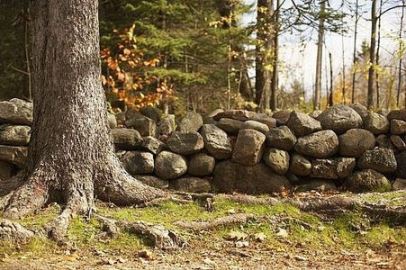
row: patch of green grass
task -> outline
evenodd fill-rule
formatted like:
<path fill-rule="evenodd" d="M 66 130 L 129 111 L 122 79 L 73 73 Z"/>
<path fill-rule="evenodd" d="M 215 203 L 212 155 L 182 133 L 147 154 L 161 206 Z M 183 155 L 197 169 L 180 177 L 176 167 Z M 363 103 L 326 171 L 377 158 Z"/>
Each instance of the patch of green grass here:
<path fill-rule="evenodd" d="M 383 193 L 372 193 L 364 194 L 360 195 L 360 198 L 365 202 L 372 204 L 385 204 L 385 205 L 394 207 L 398 206 L 402 206 L 406 205 L 406 191 L 402 190 L 402 191 L 389 192 Z"/>

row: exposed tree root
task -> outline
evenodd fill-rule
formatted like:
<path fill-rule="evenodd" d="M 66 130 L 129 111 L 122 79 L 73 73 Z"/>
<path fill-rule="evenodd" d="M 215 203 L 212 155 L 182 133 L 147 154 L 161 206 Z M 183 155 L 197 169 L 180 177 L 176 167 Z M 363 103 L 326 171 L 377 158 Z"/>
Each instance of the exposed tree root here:
<path fill-rule="evenodd" d="M 180 221 L 175 224 L 180 227 L 193 230 L 198 231 L 210 230 L 221 226 L 233 225 L 240 224 L 244 224 L 253 219 L 254 219 L 254 215 L 250 214 L 239 213 L 237 214 L 233 214 L 228 216 L 217 218 L 211 221 L 197 222 L 188 222 Z"/>
<path fill-rule="evenodd" d="M 149 224 L 142 222 L 126 222 L 118 221 L 97 215 L 95 216 L 101 221 L 103 225 L 103 229 L 110 237 L 114 237 L 123 230 L 128 232 L 134 234 L 144 237 L 150 242 L 153 247 L 164 250 L 171 250 L 181 248 L 185 246 L 186 242 L 179 236 L 174 232 L 165 228 L 161 225 L 157 225 Z"/>
<path fill-rule="evenodd" d="M 34 232 L 25 228 L 19 224 L 20 223 L 9 221 L 11 220 L 0 219 L 0 240 L 6 240 L 18 242 L 26 242 L 31 238 L 34 236 Z"/>

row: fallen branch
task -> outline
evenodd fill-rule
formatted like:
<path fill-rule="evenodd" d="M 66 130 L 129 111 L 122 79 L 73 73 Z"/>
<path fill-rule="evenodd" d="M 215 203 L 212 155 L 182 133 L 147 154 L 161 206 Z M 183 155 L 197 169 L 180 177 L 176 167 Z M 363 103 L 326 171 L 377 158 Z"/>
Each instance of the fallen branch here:
<path fill-rule="evenodd" d="M 174 224 L 183 228 L 199 231 L 209 230 L 222 226 L 241 224 L 245 224 L 246 223 L 250 220 L 254 219 L 254 215 L 252 214 L 238 213 L 240 214 L 235 214 L 223 217 L 217 218 L 211 221 L 195 222 L 189 222 L 179 221 Z"/>

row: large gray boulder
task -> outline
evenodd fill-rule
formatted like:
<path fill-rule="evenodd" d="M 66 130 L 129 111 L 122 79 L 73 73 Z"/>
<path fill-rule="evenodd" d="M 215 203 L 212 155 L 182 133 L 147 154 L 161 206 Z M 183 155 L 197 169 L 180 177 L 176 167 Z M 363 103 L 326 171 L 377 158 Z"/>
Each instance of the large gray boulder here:
<path fill-rule="evenodd" d="M 391 123 L 391 127 L 390 128 L 391 133 L 395 135 L 402 135 L 406 133 L 406 121 L 394 119 L 389 123 Z"/>
<path fill-rule="evenodd" d="M 287 151 L 281 150 L 275 148 L 271 148 L 264 152 L 263 159 L 265 163 L 265 164 L 269 166 L 275 173 L 282 175 L 286 174 L 289 168 L 290 158 L 289 154 Z"/>
<path fill-rule="evenodd" d="M 227 135 L 223 130 L 212 124 L 204 124 L 201 130 L 201 134 L 203 138 L 206 150 L 208 151 L 210 155 L 217 159 L 226 159 L 231 157 L 232 151 L 232 146 L 230 141 Z"/>
<path fill-rule="evenodd" d="M 235 120 L 242 121 L 246 121 L 254 118 L 256 114 L 255 112 L 244 110 L 229 110 L 221 112 L 220 112 L 213 116 L 214 120 L 218 121 L 223 118 L 233 119 Z"/>
<path fill-rule="evenodd" d="M 156 138 L 151 136 L 147 136 L 142 139 L 141 148 L 150 152 L 154 154 L 155 155 L 162 151 L 163 150 L 165 145 L 163 142 Z"/>
<path fill-rule="evenodd" d="M 112 129 L 117 128 L 118 124 L 116 117 L 113 113 L 108 113 L 107 116 L 109 128 Z"/>
<path fill-rule="evenodd" d="M 136 149 L 140 146 L 142 142 L 142 138 L 140 134 L 137 130 L 124 128 L 118 128 L 110 130 L 113 137 L 113 140 L 114 144 L 118 150 L 132 150 Z"/>
<path fill-rule="evenodd" d="M 264 143 L 266 139 L 265 135 L 258 131 L 250 129 L 240 130 L 235 144 L 234 149 L 232 156 L 232 160 L 237 163 L 244 165 L 251 165 L 251 166 L 256 164 L 260 162 L 262 156 Z"/>
<path fill-rule="evenodd" d="M 161 120 L 162 115 L 162 111 L 155 107 L 150 106 L 142 108 L 141 107 L 140 113 L 145 116 L 151 119 L 157 123 Z"/>
<path fill-rule="evenodd" d="M 381 134 L 377 136 L 376 139 L 377 146 L 381 148 L 385 148 L 394 149 L 394 147 L 390 139 L 391 138 L 384 134 Z"/>
<path fill-rule="evenodd" d="M 397 155 L 396 154 L 397 168 L 396 175 L 401 178 L 406 178 L 406 151 L 402 152 Z"/>
<path fill-rule="evenodd" d="M 394 119 L 406 121 L 406 109 L 402 109 L 400 110 L 394 110 L 390 112 L 387 116 L 388 120 L 390 121 Z"/>
<path fill-rule="evenodd" d="M 358 103 L 347 105 L 356 111 L 361 117 L 363 120 L 367 117 L 369 113 L 368 109 L 364 105 Z"/>
<path fill-rule="evenodd" d="M 376 135 L 388 133 L 390 127 L 390 123 L 386 116 L 373 112 L 368 112 L 367 116 L 364 118 L 364 128 Z"/>
<path fill-rule="evenodd" d="M 317 118 L 321 123 L 323 129 L 330 129 L 334 131 L 338 134 L 341 134 L 350 129 L 357 128 L 361 128 L 363 124 L 362 118 L 355 110 L 348 106 L 344 105 L 334 105 L 326 110 Z"/>
<path fill-rule="evenodd" d="M 23 146 L 28 145 L 28 144 L 30 140 L 30 136 L 31 128 L 28 126 L 21 126 L 1 125 L 0 128 L 0 144 L 7 145 Z"/>
<path fill-rule="evenodd" d="M 215 158 L 204 153 L 200 153 L 193 155 L 190 159 L 188 169 L 188 174 L 192 175 L 193 176 L 207 176 L 211 175 L 214 169 L 215 165 Z"/>
<path fill-rule="evenodd" d="M 397 162 L 393 150 L 386 148 L 376 148 L 372 150 L 368 150 L 362 155 L 358 161 L 358 167 L 362 169 L 372 169 L 381 173 L 391 173 L 396 171 L 397 167 Z"/>
<path fill-rule="evenodd" d="M 355 192 L 383 192 L 391 190 L 391 185 L 389 181 L 385 176 L 374 170 L 370 169 L 366 169 L 366 170 L 355 172 L 352 176 L 348 178 L 344 185 L 348 190 Z"/>
<path fill-rule="evenodd" d="M 297 139 L 295 136 L 287 126 L 279 126 L 281 127 L 272 128 L 267 135 L 267 142 L 268 146 L 273 147 L 287 151 L 289 151 L 293 148 L 297 141 Z"/>
<path fill-rule="evenodd" d="M 0 124 L 5 123 L 21 125 L 31 125 L 33 120 L 33 104 L 30 102 L 15 98 L 14 98 L 9 101 L 0 101 Z"/>
<path fill-rule="evenodd" d="M 239 131 L 242 127 L 244 123 L 244 122 L 237 120 L 226 118 L 221 118 L 216 124 L 216 126 L 220 128 L 229 134 L 238 134 Z"/>
<path fill-rule="evenodd" d="M 337 152 L 339 144 L 339 140 L 336 134 L 331 130 L 322 130 L 324 131 L 319 131 L 303 137 L 299 138 L 295 146 L 295 150 L 300 154 L 316 158 L 327 158 L 333 155 Z"/>
<path fill-rule="evenodd" d="M 275 112 L 272 116 L 275 120 L 276 118 L 276 122 L 278 126 L 285 125 L 286 125 L 290 117 L 291 111 L 282 110 L 284 111 L 279 111 Z"/>
<path fill-rule="evenodd" d="M 230 193 L 234 192 L 238 192 L 250 194 L 260 194 L 276 192 L 280 192 L 291 188 L 289 181 L 286 177 L 276 174 L 267 166 L 261 163 L 254 166 L 242 166 L 228 160 L 217 163 L 215 168 L 213 182 L 214 186 L 218 192 Z"/>
<path fill-rule="evenodd" d="M 171 114 L 163 116 L 162 117 L 159 123 L 158 122 L 157 133 L 159 135 L 168 136 L 172 134 L 172 133 L 176 128 L 176 126 L 175 115 Z"/>
<path fill-rule="evenodd" d="M 204 148 L 204 141 L 202 136 L 197 132 L 182 133 L 180 132 L 174 132 L 171 136 L 167 141 L 167 145 L 172 152 L 177 153 L 183 155 L 190 155 L 198 152 Z"/>
<path fill-rule="evenodd" d="M 155 176 L 149 175 L 135 175 L 134 178 L 138 180 L 147 185 L 157 188 L 161 189 L 165 189 L 169 188 L 169 181 L 167 180 L 161 179 Z"/>
<path fill-rule="evenodd" d="M 1 181 L 4 180 L 11 178 L 13 174 L 14 168 L 15 167 L 11 164 L 7 162 L 0 161 L 0 187 L 1 185 Z"/>
<path fill-rule="evenodd" d="M 265 113 L 257 113 L 249 120 L 247 121 L 256 121 L 261 123 L 266 124 L 269 129 L 273 128 L 277 126 L 277 120 L 271 117 Z"/>
<path fill-rule="evenodd" d="M 367 150 L 373 149 L 375 147 L 376 141 L 374 134 L 367 130 L 361 129 L 350 129 L 343 134 L 339 136 L 339 151 L 340 155 L 348 157 L 359 157 Z"/>
<path fill-rule="evenodd" d="M 390 140 L 393 145 L 397 150 L 401 151 L 405 151 L 406 149 L 406 144 L 405 142 L 400 136 L 396 135 L 391 135 L 390 138 Z"/>
<path fill-rule="evenodd" d="M 203 178 L 193 177 L 183 177 L 170 182 L 172 183 L 169 185 L 174 189 L 180 191 L 192 193 L 207 193 L 209 192 L 213 189 L 209 180 Z"/>
<path fill-rule="evenodd" d="M 406 179 L 398 178 L 392 183 L 393 190 L 406 190 Z"/>
<path fill-rule="evenodd" d="M 312 161 L 312 171 L 310 175 L 311 177 L 325 179 L 334 179 L 345 178 L 351 175 L 356 165 L 356 158 L 335 158 L 333 159 L 316 159 Z"/>
<path fill-rule="evenodd" d="M 130 151 L 121 156 L 120 159 L 121 163 L 122 162 L 125 169 L 132 175 L 152 174 L 154 170 L 154 159 L 153 154 L 148 152 L 134 151 Z"/>
<path fill-rule="evenodd" d="M 298 154 L 294 153 L 291 158 L 290 166 L 289 169 L 292 174 L 299 176 L 307 176 L 311 173 L 312 169 L 312 164 L 309 160 L 302 156 Z"/>
<path fill-rule="evenodd" d="M 201 128 L 203 124 L 203 120 L 202 116 L 198 113 L 194 112 L 188 112 L 185 116 L 180 122 L 177 128 L 178 128 L 179 131 L 183 133 L 194 132 L 198 132 L 200 128 Z"/>
<path fill-rule="evenodd" d="M 24 168 L 27 160 L 28 148 L 24 146 L 10 146 L 0 145 L 0 161 L 6 162 L 15 165 L 20 168 Z"/>
<path fill-rule="evenodd" d="M 248 120 L 242 124 L 241 129 L 252 129 L 256 130 L 265 134 L 269 132 L 269 128 L 268 125 L 265 124 L 254 120 Z"/>
<path fill-rule="evenodd" d="M 155 161 L 155 174 L 160 178 L 167 180 L 175 179 L 180 177 L 187 172 L 187 164 L 186 160 L 183 156 L 170 152 L 166 151 L 162 151 L 156 156 Z"/>
<path fill-rule="evenodd" d="M 139 115 L 138 117 L 134 117 L 126 121 L 126 126 L 130 128 L 132 128 L 138 131 L 143 137 L 148 136 L 156 136 L 156 125 L 155 121 L 151 119 L 140 114 Z"/>
<path fill-rule="evenodd" d="M 299 137 L 307 135 L 314 132 L 319 131 L 322 129 L 321 125 L 319 121 L 304 113 L 293 111 L 290 115 L 290 117 L 287 123 L 287 126 L 292 130 L 295 135 Z"/>

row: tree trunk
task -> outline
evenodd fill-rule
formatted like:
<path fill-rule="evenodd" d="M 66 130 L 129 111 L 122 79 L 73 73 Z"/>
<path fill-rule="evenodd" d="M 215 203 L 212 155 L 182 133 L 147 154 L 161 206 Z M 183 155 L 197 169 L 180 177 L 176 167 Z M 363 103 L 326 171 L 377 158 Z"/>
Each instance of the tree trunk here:
<path fill-rule="evenodd" d="M 382 10 L 383 0 L 380 0 L 379 13 L 378 26 L 377 33 L 378 37 L 377 39 L 376 58 L 376 66 L 379 66 L 380 62 L 380 54 L 381 34 L 381 18 Z M 376 89 L 376 105 L 378 109 L 380 105 L 380 89 L 379 74 L 377 71 L 375 75 L 376 81 L 375 79 Z"/>
<path fill-rule="evenodd" d="M 397 107 L 401 106 L 400 105 L 400 95 L 402 83 L 402 62 L 403 58 L 400 54 L 400 53 L 403 49 L 402 37 L 403 35 L 403 25 L 405 13 L 405 7 L 402 7 L 402 11 L 401 16 L 399 34 L 399 56 L 398 71 L 398 75 L 397 94 Z M 402 4 L 405 5 L 406 0 L 402 0 Z M 406 99 L 406 93 L 405 95 L 405 101 Z M 405 103 L 405 109 L 406 107 L 406 101 Z"/>
<path fill-rule="evenodd" d="M 333 100 L 333 90 L 334 92 L 333 83 L 333 70 L 332 59 L 332 55 L 333 54 L 329 53 L 329 58 L 330 74 L 330 89 L 328 99 L 328 103 L 330 107 L 333 106 L 334 101 Z"/>
<path fill-rule="evenodd" d="M 270 103 L 271 101 L 270 107 L 272 111 L 275 111 L 277 107 L 277 101 L 278 79 L 278 73 L 279 51 L 279 33 L 280 7 L 280 0 L 276 0 L 276 6 L 274 24 L 274 30 L 275 28 L 273 35 L 274 35 L 273 46 L 273 67 L 271 85 L 271 96 Z"/>
<path fill-rule="evenodd" d="M 377 0 L 372 0 L 371 15 L 371 31 L 370 52 L 370 65 L 368 75 L 368 83 L 367 104 L 367 105 L 370 110 L 373 106 L 374 92 L 375 66 L 375 59 L 376 51 L 375 53 L 376 47 L 376 43 L 377 25 L 376 6 L 376 4 Z"/>
<path fill-rule="evenodd" d="M 106 101 L 100 80 L 98 2 L 91 0 L 38 0 L 32 2 L 32 69 L 34 109 L 34 118 L 27 166 L 23 174 L 24 184 L 12 193 L 4 207 L 4 216 L 18 218 L 33 212 L 50 201 L 57 201 L 64 204 L 64 209 L 51 228 L 51 233 L 56 237 L 65 232 L 71 216 L 77 213 L 91 213 L 95 197 L 121 205 L 138 204 L 162 195 L 161 191 L 145 186 L 127 174 L 115 156 L 109 133 L 106 110 Z"/>
<path fill-rule="evenodd" d="M 320 3 L 320 15 L 319 24 L 318 37 L 317 48 L 316 69 L 315 89 L 314 96 L 314 109 L 316 110 L 320 109 L 321 87 L 322 68 L 323 48 L 324 38 L 324 34 L 325 8 L 326 2 L 325 0 L 321 0 Z"/>
<path fill-rule="evenodd" d="M 353 58 L 353 68 L 355 67 L 356 61 L 357 45 L 358 29 L 359 11 L 359 0 L 356 0 L 355 9 L 355 16 L 354 35 L 354 39 Z M 355 90 L 356 76 L 356 72 L 357 71 L 353 70 L 352 79 L 352 103 L 355 103 Z"/>
<path fill-rule="evenodd" d="M 272 0 L 258 0 L 257 7 L 257 33 L 256 56 L 256 78 L 255 82 L 256 96 L 256 102 L 259 106 L 261 111 L 268 109 L 270 104 L 270 90 L 271 74 L 269 69 L 270 59 L 270 55 L 272 47 L 272 40 L 271 36 L 272 28 L 272 17 L 273 9 Z"/>

